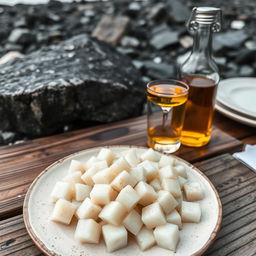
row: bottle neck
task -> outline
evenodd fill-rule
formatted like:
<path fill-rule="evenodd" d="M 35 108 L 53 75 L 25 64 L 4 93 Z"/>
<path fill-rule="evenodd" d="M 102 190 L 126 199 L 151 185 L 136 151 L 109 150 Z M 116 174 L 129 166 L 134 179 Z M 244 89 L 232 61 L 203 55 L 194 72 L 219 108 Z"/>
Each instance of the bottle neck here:
<path fill-rule="evenodd" d="M 203 55 L 210 58 L 212 57 L 212 25 L 207 25 L 199 24 L 199 26 L 196 32 L 195 33 L 193 47 L 193 53 Z"/>

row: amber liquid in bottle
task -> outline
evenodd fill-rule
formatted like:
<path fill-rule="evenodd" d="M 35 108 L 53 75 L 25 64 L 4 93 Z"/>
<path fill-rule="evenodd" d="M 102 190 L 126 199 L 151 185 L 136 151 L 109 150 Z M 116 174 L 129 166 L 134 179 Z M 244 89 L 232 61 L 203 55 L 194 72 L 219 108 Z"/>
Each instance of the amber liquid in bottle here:
<path fill-rule="evenodd" d="M 207 144 L 210 139 L 212 129 L 212 125 L 214 108 L 215 98 L 217 86 L 215 81 L 206 77 L 194 75 L 188 75 L 180 79 L 189 85 L 189 94 L 187 104 L 186 102 L 185 118 L 183 126 L 181 141 L 184 145 L 200 147 L 201 146 Z"/>

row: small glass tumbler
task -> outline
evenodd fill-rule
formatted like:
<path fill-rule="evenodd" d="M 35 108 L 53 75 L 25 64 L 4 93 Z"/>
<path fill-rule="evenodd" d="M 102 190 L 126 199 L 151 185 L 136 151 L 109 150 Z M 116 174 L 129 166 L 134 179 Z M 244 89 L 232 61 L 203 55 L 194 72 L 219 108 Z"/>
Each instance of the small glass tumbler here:
<path fill-rule="evenodd" d="M 156 80 L 148 83 L 147 86 L 147 124 L 148 146 L 156 150 L 166 153 L 172 153 L 178 150 L 180 146 L 180 140 L 183 123 L 184 119 L 184 115 L 185 105 L 187 100 L 189 88 L 187 84 L 181 81 L 173 80 Z"/>

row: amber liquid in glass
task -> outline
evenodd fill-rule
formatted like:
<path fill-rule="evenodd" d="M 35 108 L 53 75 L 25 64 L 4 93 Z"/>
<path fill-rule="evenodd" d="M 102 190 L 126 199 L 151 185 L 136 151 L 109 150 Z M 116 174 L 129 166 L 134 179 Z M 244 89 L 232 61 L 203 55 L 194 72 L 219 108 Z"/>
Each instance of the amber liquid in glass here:
<path fill-rule="evenodd" d="M 177 85 L 172 85 L 170 89 L 170 85 L 166 88 L 162 85 L 152 85 L 147 91 L 147 96 L 148 104 L 152 104 L 155 105 L 154 108 L 159 107 L 159 111 L 153 112 L 148 113 L 148 145 L 153 148 L 161 147 L 161 145 L 168 145 L 173 144 L 180 140 L 180 138 L 184 116 L 185 103 L 187 99 L 187 93 L 183 94 L 184 88 Z M 162 113 L 166 111 L 166 116 Z"/>
<path fill-rule="evenodd" d="M 217 86 L 215 81 L 206 77 L 193 75 L 194 76 L 186 76 L 180 79 L 189 85 L 189 92 L 188 99 L 185 110 L 185 118 L 181 137 L 181 141 L 183 145 L 198 147 L 202 146 L 208 143 L 210 139 L 212 128 L 213 116 L 215 99 Z"/>

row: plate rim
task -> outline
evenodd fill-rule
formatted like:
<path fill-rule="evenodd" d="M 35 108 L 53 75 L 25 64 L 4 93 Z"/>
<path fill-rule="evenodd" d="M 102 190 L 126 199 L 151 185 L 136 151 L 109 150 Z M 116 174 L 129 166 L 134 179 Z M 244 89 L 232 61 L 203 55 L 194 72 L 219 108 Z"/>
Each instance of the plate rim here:
<path fill-rule="evenodd" d="M 28 205 L 31 193 L 35 185 L 40 178 L 42 176 L 54 166 L 59 164 L 69 157 L 74 156 L 86 151 L 96 149 L 104 148 L 108 148 L 125 147 L 130 148 L 149 149 L 148 147 L 132 145 L 106 145 L 104 146 L 92 147 L 70 154 L 54 162 L 43 170 L 33 181 L 29 187 L 26 193 L 23 205 L 23 218 L 26 229 L 30 237 L 38 248 L 44 253 L 48 256 L 62 256 L 51 250 L 45 246 L 45 245 L 34 232 L 31 225 L 29 220 Z M 222 215 L 223 211 L 220 197 L 215 187 L 206 175 L 195 166 L 183 159 L 175 155 L 167 154 L 158 151 L 159 153 L 164 155 L 171 156 L 187 165 L 202 176 L 209 184 L 213 190 L 217 200 L 218 206 L 218 213 L 217 222 L 209 238 L 202 248 L 201 248 L 190 256 L 201 256 L 210 246 L 214 241 L 221 227 L 222 221 Z"/>
<path fill-rule="evenodd" d="M 249 112 L 245 111 L 247 110 L 243 108 L 239 108 L 239 106 L 234 102 L 232 100 L 224 101 L 223 97 L 224 96 L 222 92 L 222 96 L 218 92 L 222 86 L 228 88 L 232 87 L 232 85 L 230 84 L 232 81 L 233 80 L 237 81 L 238 80 L 255 80 L 256 83 L 256 77 L 232 77 L 234 78 L 229 78 L 221 80 L 219 84 L 216 98 L 221 104 L 239 113 L 239 114 L 243 114 L 243 115 L 248 117 L 253 118 L 255 117 L 255 113 L 254 113 L 249 110 Z M 254 87 L 252 86 L 256 87 L 250 83 L 251 84 L 246 86 Z M 236 88 L 238 87 L 243 88 L 240 86 L 236 86 Z M 229 90 L 230 92 L 230 89 Z"/>
<path fill-rule="evenodd" d="M 234 112 L 233 110 L 230 110 L 225 106 L 221 103 L 217 101 L 216 101 L 215 105 L 215 109 L 219 112 L 226 116 L 227 117 L 239 123 L 241 123 L 248 126 L 252 127 L 256 127 L 256 120 L 254 120 L 250 118 L 246 117 Z"/>

